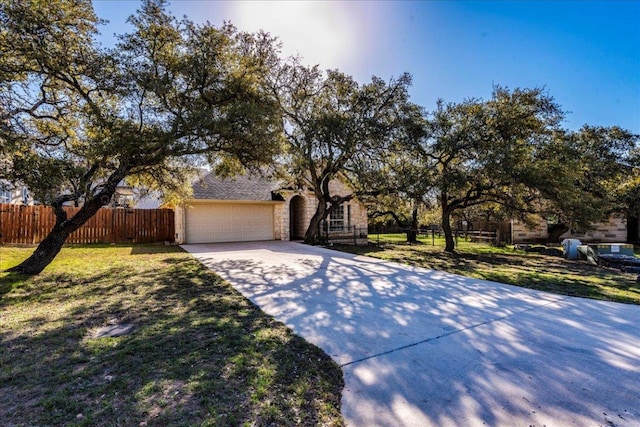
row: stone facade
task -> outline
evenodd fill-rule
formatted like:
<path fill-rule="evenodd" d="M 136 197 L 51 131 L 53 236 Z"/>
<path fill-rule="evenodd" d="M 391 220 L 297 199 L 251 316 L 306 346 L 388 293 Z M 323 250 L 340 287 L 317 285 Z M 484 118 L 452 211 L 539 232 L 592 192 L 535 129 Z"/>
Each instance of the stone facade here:
<path fill-rule="evenodd" d="M 547 230 L 548 226 L 546 220 L 539 218 L 533 226 L 529 227 L 525 224 L 517 220 L 512 220 L 511 227 L 512 243 L 528 243 L 546 240 L 548 235 Z"/>
<path fill-rule="evenodd" d="M 313 192 L 308 190 L 301 191 L 287 190 L 281 190 L 280 193 L 284 199 L 284 204 L 277 206 L 274 217 L 276 222 L 276 234 L 279 235 L 276 239 L 287 240 L 294 238 L 302 238 L 308 227 L 312 217 L 316 211 L 318 205 L 318 201 Z M 363 203 L 355 199 L 353 199 L 344 204 L 344 228 L 349 229 L 364 230 L 365 234 L 368 226 L 368 221 L 367 210 Z M 351 190 L 344 184 L 336 179 L 330 182 L 329 188 L 331 193 L 338 196 L 345 196 L 351 193 Z"/>
<path fill-rule="evenodd" d="M 573 238 L 578 239 L 584 242 L 607 242 L 614 243 L 626 241 L 627 235 L 626 220 L 622 218 L 612 217 L 606 222 L 600 223 L 594 225 L 593 229 L 585 233 L 574 233 L 568 232 L 562 235 L 561 239 Z M 548 237 L 546 220 L 540 218 L 533 228 L 527 228 L 526 225 L 516 220 L 512 220 L 512 235 L 513 243 L 525 243 L 543 241 Z"/>

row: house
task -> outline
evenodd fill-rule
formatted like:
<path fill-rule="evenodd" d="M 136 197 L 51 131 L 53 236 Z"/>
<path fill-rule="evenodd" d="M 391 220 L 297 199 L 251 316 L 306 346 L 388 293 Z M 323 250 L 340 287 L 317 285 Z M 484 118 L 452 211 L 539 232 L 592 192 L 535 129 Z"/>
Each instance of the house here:
<path fill-rule="evenodd" d="M 176 241 L 180 243 L 201 243 L 276 240 L 291 240 L 302 239 L 311 219 L 317 208 L 317 199 L 310 189 L 296 189 L 281 182 L 257 173 L 249 173 L 231 178 L 221 178 L 212 173 L 208 173 L 193 183 L 193 196 L 182 206 L 175 207 Z M 346 231 L 352 229 L 367 229 L 367 208 L 360 201 L 353 199 L 339 207 L 328 220 L 329 231 Z M 330 182 L 330 192 L 337 195 L 346 195 L 351 193 L 347 185 L 337 179 Z"/>
<path fill-rule="evenodd" d="M 109 205 L 110 207 L 119 208 L 152 209 L 158 209 L 162 203 L 161 196 L 158 192 L 147 192 L 137 188 L 132 187 L 122 181 L 117 187 Z M 40 204 L 39 201 L 34 200 L 29 190 L 26 186 L 19 184 L 10 184 L 5 181 L 0 181 L 0 204 L 10 204 L 29 205 Z M 68 202 L 64 204 L 71 207 L 74 202 Z M 80 204 L 83 204 L 81 199 Z"/>
<path fill-rule="evenodd" d="M 570 231 L 560 236 L 560 240 L 570 238 L 578 239 L 584 242 L 610 242 L 615 243 L 627 241 L 627 226 L 625 218 L 614 217 L 610 217 L 608 221 L 602 223 L 594 224 L 592 230 L 583 233 L 579 233 Z M 510 223 L 512 228 L 511 233 L 513 243 L 522 243 L 541 242 L 546 240 L 548 236 L 548 221 L 540 217 L 533 227 L 527 227 L 524 223 L 514 220 Z"/>
<path fill-rule="evenodd" d="M 34 204 L 33 198 L 31 197 L 27 187 L 23 185 L 11 185 L 5 182 L 0 182 L 0 204 L 13 204 L 30 205 Z"/>
<path fill-rule="evenodd" d="M 162 204 L 162 195 L 156 191 L 148 191 L 143 188 L 139 188 L 128 185 L 125 181 L 121 181 L 117 187 L 111 201 L 110 206 L 116 208 L 149 209 L 158 209 Z"/>

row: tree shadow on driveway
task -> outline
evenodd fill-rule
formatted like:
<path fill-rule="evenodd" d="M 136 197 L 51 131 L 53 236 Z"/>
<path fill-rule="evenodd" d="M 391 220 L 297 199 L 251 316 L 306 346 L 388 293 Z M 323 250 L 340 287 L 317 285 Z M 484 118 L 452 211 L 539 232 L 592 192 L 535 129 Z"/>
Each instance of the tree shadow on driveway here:
<path fill-rule="evenodd" d="M 251 244 L 205 245 L 184 246 L 202 262 L 229 281 L 248 298 L 306 339 L 322 348 L 342 366 L 345 377 L 343 413 L 349 425 L 468 425 L 593 424 L 639 425 L 640 416 L 640 307 L 568 297 L 377 260 L 288 242 L 265 242 Z"/>

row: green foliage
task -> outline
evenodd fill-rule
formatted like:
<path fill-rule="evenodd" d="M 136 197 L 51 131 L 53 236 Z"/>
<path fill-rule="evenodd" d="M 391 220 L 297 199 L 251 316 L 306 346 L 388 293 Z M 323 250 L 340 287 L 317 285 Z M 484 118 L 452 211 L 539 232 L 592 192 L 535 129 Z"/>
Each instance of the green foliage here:
<path fill-rule="evenodd" d="M 388 220 L 392 218 L 398 226 L 416 228 L 423 213 L 433 207 L 432 198 L 434 184 L 432 171 L 422 163 L 419 143 L 425 135 L 426 127 L 423 119 L 416 114 L 408 123 L 404 132 L 396 135 L 390 147 L 384 154 L 380 161 L 381 167 L 368 175 L 372 187 L 381 189 L 381 194 L 364 198 L 369 207 L 369 216 L 374 223 L 378 220 Z"/>
<path fill-rule="evenodd" d="M 428 134 L 417 151 L 421 155 L 422 167 L 432 171 L 432 180 L 437 191 L 437 199 L 442 211 L 442 224 L 447 240 L 446 251 L 453 251 L 454 247 L 450 223 L 451 217 L 455 212 L 490 203 L 502 204 L 509 212 L 526 212 L 536 198 L 536 194 L 530 190 L 536 183 L 537 177 L 532 172 L 535 152 L 558 132 L 562 113 L 551 97 L 536 89 L 517 89 L 512 91 L 497 86 L 490 101 L 470 100 L 457 104 L 445 104 L 441 100 L 429 120 Z"/>
<path fill-rule="evenodd" d="M 206 159 L 214 163 L 219 153 L 236 159 L 244 165 L 269 160 L 278 149 L 277 142 L 280 129 L 275 100 L 267 91 L 264 81 L 276 49 L 268 36 L 239 33 L 231 26 L 216 28 L 208 24 L 199 26 L 187 20 L 178 21 L 166 12 L 162 1 L 145 1 L 139 11 L 129 19 L 135 30 L 122 36 L 115 49 L 102 48 L 95 40 L 99 21 L 93 12 L 90 1 L 59 1 L 53 2 L 21 2 L 3 1 L 0 5 L 0 21 L 3 29 L 0 39 L 0 98 L 3 104 L 2 155 L 9 160 L 0 178 L 26 183 L 38 200 L 52 204 L 103 197 L 100 191 L 108 178 L 119 181 L 126 176 L 132 176 L 158 189 L 178 189 L 196 166 Z"/>
<path fill-rule="evenodd" d="M 330 70 L 325 75 L 316 67 L 306 68 L 295 59 L 280 66 L 272 84 L 280 100 L 286 139 L 286 163 L 290 177 L 301 188 L 312 188 L 320 203 L 307 232 L 306 240 L 314 240 L 320 222 L 338 205 L 359 195 L 380 192 L 378 171 L 396 138 L 406 131 L 410 122 L 421 117 L 419 108 L 408 101 L 408 88 L 411 82 L 410 76 L 406 74 L 388 83 L 374 76 L 369 84 L 359 85 L 353 78 L 335 70 Z M 334 179 L 343 179 L 353 188 L 353 193 L 340 195 L 330 193 L 329 182 Z"/>
<path fill-rule="evenodd" d="M 604 220 L 612 214 L 623 214 L 633 209 L 633 198 L 629 197 L 637 186 L 638 166 L 633 164 L 632 155 L 637 148 L 638 136 L 617 127 L 595 127 L 586 125 L 578 131 L 565 133 L 547 148 L 547 152 L 542 154 L 539 166 L 547 165 L 548 169 L 539 171 L 540 178 L 538 187 L 545 201 L 541 210 L 545 215 L 557 218 L 558 222 L 577 229 L 588 230 L 593 223 Z"/>
<path fill-rule="evenodd" d="M 454 250 L 450 221 L 454 218 L 501 218 L 518 217 L 526 222 L 532 219 L 530 214 L 541 214 L 569 227 L 586 230 L 594 223 L 605 219 L 612 213 L 637 210 L 638 178 L 637 155 L 638 136 L 617 127 L 612 128 L 585 126 L 575 133 L 561 128 L 564 113 L 549 95 L 538 89 L 508 89 L 496 87 L 491 99 L 487 101 L 473 99 L 458 103 L 439 102 L 435 111 L 430 114 L 422 137 L 403 140 L 405 153 L 390 156 L 396 159 L 409 158 L 409 161 L 395 161 L 399 169 L 389 168 L 385 175 L 389 181 L 397 183 L 397 192 L 382 203 L 401 214 L 406 210 L 406 203 L 424 206 L 430 201 L 439 204 L 442 216 L 441 221 L 447 240 L 446 251 Z M 404 176 L 404 182 L 393 177 Z M 376 200 L 378 211 L 381 203 Z"/>
<path fill-rule="evenodd" d="M 491 201 L 499 201 L 517 207 L 523 200 L 519 185 L 533 183 L 530 169 L 536 149 L 547 141 L 557 129 L 562 115 L 552 99 L 537 89 L 509 91 L 498 87 L 494 92 L 492 99 L 486 102 L 473 100 L 457 104 L 439 104 L 430 121 L 430 137 L 426 151 L 432 163 L 441 204 L 446 208 L 459 209 Z"/>
<path fill-rule="evenodd" d="M 281 129 L 277 100 L 266 85 L 266 77 L 277 56 L 273 39 L 264 34 L 243 34 L 228 24 L 219 29 L 208 24 L 197 25 L 185 19 L 179 21 L 167 13 L 163 0 L 147 0 L 129 21 L 133 26 L 132 33 L 121 35 L 115 49 L 104 48 L 96 42 L 98 20 L 89 1 L 56 0 L 52 2 L 0 0 L 0 141 L 1 180 L 27 185 L 36 200 L 51 205 L 57 214 L 56 225 L 34 253 L 18 270 L 25 273 L 37 274 L 55 257 L 66 237 L 94 215 L 100 207 L 108 203 L 120 182 L 126 178 L 149 189 L 167 193 L 174 200 L 179 198 L 197 167 L 204 163 L 249 166 L 270 161 L 279 148 Z M 62 206 L 69 202 L 83 205 L 74 218 L 68 218 Z"/>

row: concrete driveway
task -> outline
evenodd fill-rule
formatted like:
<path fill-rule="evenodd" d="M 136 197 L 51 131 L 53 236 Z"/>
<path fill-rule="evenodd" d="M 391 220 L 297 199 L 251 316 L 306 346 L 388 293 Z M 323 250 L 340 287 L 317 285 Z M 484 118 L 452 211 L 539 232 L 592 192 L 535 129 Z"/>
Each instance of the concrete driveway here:
<path fill-rule="evenodd" d="M 566 426 L 640 426 L 640 307 L 561 296 L 419 268 L 288 242 L 260 242 L 182 246 L 261 308 L 328 353 L 343 369 L 345 381 L 341 410 L 349 426 Z"/>

